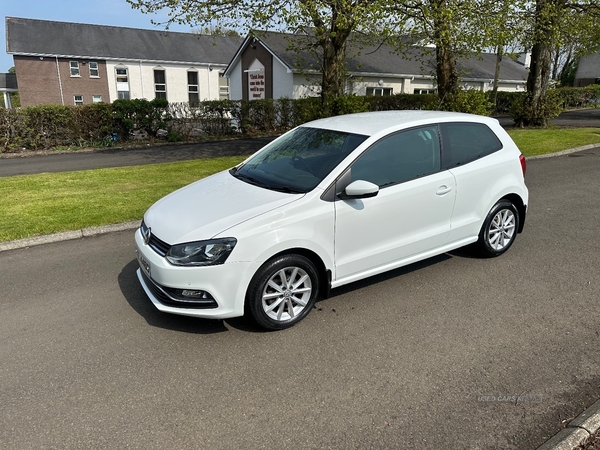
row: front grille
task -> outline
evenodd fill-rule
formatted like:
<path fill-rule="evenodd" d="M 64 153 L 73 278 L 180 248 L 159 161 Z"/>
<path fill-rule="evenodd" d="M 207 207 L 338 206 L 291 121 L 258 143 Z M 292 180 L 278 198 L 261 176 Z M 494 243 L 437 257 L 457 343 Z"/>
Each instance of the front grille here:
<path fill-rule="evenodd" d="M 168 288 L 157 284 L 146 275 L 143 270 L 139 270 L 146 286 L 151 292 L 154 297 L 161 303 L 167 306 L 182 308 L 197 309 L 210 309 L 217 308 L 218 304 L 210 294 L 206 293 L 208 298 L 196 299 L 192 299 L 181 296 L 181 289 Z"/>
<path fill-rule="evenodd" d="M 151 233 L 150 238 L 147 245 L 151 248 L 158 254 L 163 257 L 167 254 L 171 246 L 165 242 L 161 240 Z M 142 221 L 141 228 L 142 236 L 145 236 L 148 231 L 148 227 L 146 225 L 144 221 Z"/>

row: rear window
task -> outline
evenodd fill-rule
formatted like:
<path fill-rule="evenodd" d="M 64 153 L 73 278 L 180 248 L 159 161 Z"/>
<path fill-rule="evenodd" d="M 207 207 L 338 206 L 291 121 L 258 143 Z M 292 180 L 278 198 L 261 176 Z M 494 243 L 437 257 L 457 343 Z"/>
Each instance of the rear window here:
<path fill-rule="evenodd" d="M 496 152 L 502 148 L 502 144 L 496 135 L 488 126 L 478 123 L 449 123 L 445 124 L 441 124 L 441 128 L 443 137 L 443 159 L 445 168 L 450 168 L 463 165 Z"/>

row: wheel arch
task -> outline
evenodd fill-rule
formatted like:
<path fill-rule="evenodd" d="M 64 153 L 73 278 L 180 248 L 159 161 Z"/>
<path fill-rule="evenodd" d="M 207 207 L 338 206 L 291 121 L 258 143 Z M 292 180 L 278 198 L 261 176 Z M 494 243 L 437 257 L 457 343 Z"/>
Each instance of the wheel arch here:
<path fill-rule="evenodd" d="M 331 270 L 326 268 L 325 264 L 320 256 L 315 252 L 309 249 L 300 247 L 293 247 L 281 251 L 268 258 L 263 265 L 267 263 L 274 258 L 285 255 L 290 255 L 295 254 L 303 256 L 310 260 L 315 266 L 317 270 L 319 278 L 319 295 L 324 298 L 328 298 L 331 287 L 331 279 L 332 277 Z M 260 269 L 255 272 L 258 273 Z"/>
<path fill-rule="evenodd" d="M 504 196 L 499 200 L 507 200 L 514 204 L 518 211 L 519 215 L 519 223 L 517 231 L 519 233 L 523 232 L 526 215 L 526 211 L 527 209 L 522 199 L 518 194 L 513 193 Z"/>

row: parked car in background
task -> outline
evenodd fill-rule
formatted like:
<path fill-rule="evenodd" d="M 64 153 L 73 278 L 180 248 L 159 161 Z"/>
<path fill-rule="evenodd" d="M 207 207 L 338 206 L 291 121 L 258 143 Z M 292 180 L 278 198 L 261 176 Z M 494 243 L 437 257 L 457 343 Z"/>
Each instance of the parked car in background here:
<path fill-rule="evenodd" d="M 318 296 L 326 296 L 331 289 L 474 243 L 485 256 L 497 256 L 507 251 L 523 228 L 529 195 L 524 180 L 526 162 L 515 144 L 495 119 L 465 114 L 428 111 L 388 111 L 339 116 L 307 123 L 286 133 L 232 169 L 198 181 L 159 200 L 146 213 L 135 238 L 139 264 L 138 277 L 148 297 L 160 311 L 197 317 L 226 319 L 247 314 L 265 329 L 284 329 L 297 323 L 310 312 Z"/>

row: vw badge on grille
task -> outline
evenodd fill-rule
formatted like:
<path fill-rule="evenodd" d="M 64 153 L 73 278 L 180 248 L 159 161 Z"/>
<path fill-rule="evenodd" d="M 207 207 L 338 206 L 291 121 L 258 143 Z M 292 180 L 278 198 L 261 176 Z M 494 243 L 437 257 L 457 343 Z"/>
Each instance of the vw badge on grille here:
<path fill-rule="evenodd" d="M 148 228 L 142 229 L 142 234 L 145 245 L 148 245 L 151 235 L 151 227 L 146 227 Z"/>

